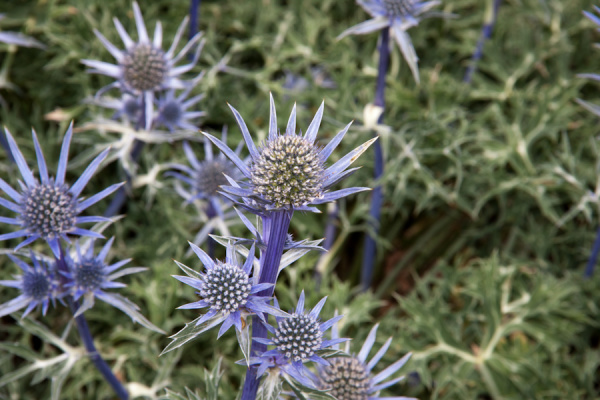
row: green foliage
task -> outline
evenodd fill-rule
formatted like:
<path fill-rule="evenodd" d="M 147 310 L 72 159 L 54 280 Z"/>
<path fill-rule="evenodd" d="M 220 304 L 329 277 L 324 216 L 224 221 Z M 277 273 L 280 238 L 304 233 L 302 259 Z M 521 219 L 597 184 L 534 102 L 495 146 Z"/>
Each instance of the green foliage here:
<path fill-rule="evenodd" d="M 275 292 L 284 310 L 292 309 L 302 288 L 310 305 L 329 295 L 322 316 L 344 313 L 344 332 L 361 344 L 374 322 L 380 322 L 380 340 L 394 335 L 392 347 L 379 364 L 382 368 L 409 351 L 414 353 L 405 371 L 416 370 L 405 383 L 388 388 L 381 396 L 415 396 L 422 399 L 527 398 L 596 398 L 599 386 L 600 352 L 598 337 L 600 278 L 583 281 L 580 277 L 591 248 L 599 218 L 600 147 L 597 140 L 597 118 L 573 101 L 577 97 L 600 104 L 597 84 L 577 77 L 578 73 L 599 73 L 596 28 L 580 13 L 597 3 L 590 0 L 505 0 L 470 87 L 461 82 L 491 1 L 443 0 L 442 11 L 458 14 L 454 20 L 429 19 L 409 31 L 419 57 L 422 85 L 417 87 L 397 49 L 393 49 L 387 82 L 385 124 L 377 129 L 385 151 L 384 206 L 379 235 L 376 280 L 372 293 L 357 292 L 370 195 L 366 192 L 339 203 L 338 235 L 331 251 L 321 258 L 319 252 L 290 251 Z M 372 101 L 377 69 L 376 34 L 335 40 L 338 33 L 368 17 L 350 0 L 262 1 L 202 1 L 200 25 L 208 39 L 199 66 L 208 72 L 194 93 L 204 92 L 202 129 L 214 133 L 229 124 L 229 144 L 237 145 L 241 137 L 226 103 L 230 103 L 245 117 L 251 134 L 264 139 L 268 124 L 268 91 L 272 91 L 282 116 L 298 103 L 298 126 L 305 129 L 323 98 L 327 109 L 319 137 L 325 143 L 351 119 L 356 120 L 332 162 L 364 141 L 373 133 L 362 126 L 364 108 Z M 188 254 L 188 243 L 205 224 L 194 206 L 183 204 L 162 174 L 168 163 L 185 160 L 179 142 L 147 145 L 136 172 L 138 177 L 123 218 L 106 229 L 105 236 L 115 236 L 112 259 L 134 258 L 133 264 L 149 267 L 145 273 L 123 279 L 129 285 L 120 292 L 133 300 L 152 323 L 173 335 L 172 340 L 133 324 L 128 316 L 100 302 L 85 313 L 99 350 L 136 399 L 234 399 L 244 379 L 245 367 L 234 363 L 244 357 L 232 330 L 217 341 L 214 330 L 198 336 L 193 324 L 199 312 L 175 308 L 198 297 L 170 276 L 180 272 L 173 258 L 200 272 L 199 260 Z M 129 31 L 134 28 L 130 4 L 115 0 L 2 0 L 0 13 L 8 13 L 1 28 L 30 35 L 47 46 L 45 50 L 0 46 L 0 125 L 11 129 L 28 159 L 34 154 L 28 131 L 36 128 L 49 165 L 56 165 L 61 137 L 72 118 L 78 128 L 108 113 L 82 102 L 110 81 L 105 77 L 87 74 L 79 59 L 113 60 L 92 32 L 95 27 L 115 43 L 120 43 L 111 19 L 117 16 Z M 84 356 L 74 333 L 64 329 L 71 319 L 66 308 L 59 306 L 44 317 L 35 311 L 30 319 L 3 318 L 0 324 L 0 398 L 112 398 L 111 390 Z M 161 19 L 165 38 L 171 38 L 189 6 L 188 0 L 140 2 L 149 30 Z M 100 147 L 123 137 L 117 132 L 97 131 L 90 128 L 75 135 L 71 178 Z M 297 214 L 292 223 L 293 238 L 317 247 L 324 231 L 325 214 Z M 92 179 L 84 196 L 124 179 L 123 167 L 113 161 Z M 359 159 L 362 166 L 343 186 L 373 186 L 371 153 Z M 0 151 L 0 176 L 13 185 L 15 169 Z M 338 85 L 335 89 L 322 87 L 310 72 L 317 66 Z M 309 90 L 283 88 L 286 73 L 307 81 Z M 1 279 L 8 279 L 17 269 L 4 256 L 0 258 Z M 0 290 L 0 304 L 16 297 L 15 289 Z M 249 236 L 243 224 L 228 227 L 238 237 Z M 201 150 L 199 133 L 191 144 L 200 156 Z M 185 346 L 158 357 L 163 349 L 174 349 L 185 342 Z M 107 200 L 89 211 L 101 213 Z M 286 384 L 276 390 L 295 391 Z M 2 223 L 0 234 L 11 230 Z M 1 242 L 8 250 L 16 243 Z"/>

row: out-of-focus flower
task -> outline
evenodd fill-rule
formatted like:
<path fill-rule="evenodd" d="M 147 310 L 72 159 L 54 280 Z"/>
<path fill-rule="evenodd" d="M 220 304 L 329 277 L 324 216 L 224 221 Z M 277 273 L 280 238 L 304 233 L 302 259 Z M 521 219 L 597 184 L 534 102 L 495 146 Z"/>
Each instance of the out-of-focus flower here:
<path fill-rule="evenodd" d="M 9 131 L 5 130 L 10 150 L 24 182 L 19 181 L 20 191 L 14 189 L 0 178 L 0 187 L 12 200 L 0 198 L 0 205 L 18 214 L 16 218 L 0 217 L 0 222 L 19 226 L 22 228 L 16 232 L 0 235 L 0 241 L 23 237 L 27 238 L 17 246 L 15 250 L 27 245 L 40 238 L 45 240 L 51 248 L 56 258 L 60 258 L 60 239 L 70 242 L 67 235 L 85 236 L 103 238 L 101 234 L 76 226 L 81 223 L 109 221 L 109 219 L 99 216 L 78 216 L 86 209 L 118 189 L 122 184 L 115 184 L 88 198 L 84 199 L 79 197 L 83 189 L 108 153 L 108 148 L 94 159 L 73 185 L 68 185 L 65 181 L 69 149 L 73 131 L 72 123 L 68 129 L 63 140 L 56 177 L 50 177 L 36 133 L 32 129 L 32 134 L 37 158 L 40 180 L 35 178 L 18 146 Z"/>
<path fill-rule="evenodd" d="M 14 276 L 15 280 L 0 280 L 0 286 L 12 287 L 20 290 L 22 294 L 8 302 L 0 305 L 0 317 L 4 316 L 26 307 L 22 317 L 26 316 L 35 308 L 41 304 L 43 316 L 47 312 L 50 302 L 55 303 L 55 299 L 59 299 L 63 295 L 60 291 L 59 282 L 54 272 L 55 268 L 32 254 L 31 257 L 33 267 L 9 253 L 11 260 L 17 264 L 23 273 L 17 276 Z"/>
<path fill-rule="evenodd" d="M 188 203 L 198 199 L 207 200 L 211 205 L 217 214 L 222 214 L 223 208 L 222 202 L 223 198 L 219 193 L 222 185 L 228 185 L 225 175 L 235 179 L 239 177 L 239 172 L 236 166 L 226 157 L 222 153 L 215 157 L 212 150 L 212 146 L 210 141 L 204 140 L 205 160 L 199 161 L 188 142 L 183 142 L 183 148 L 190 165 L 176 164 L 171 165 L 172 168 L 181 172 L 177 172 L 171 171 L 166 174 L 176 178 L 187 185 L 189 188 L 185 189 L 180 186 L 176 186 L 176 190 Z M 227 133 L 223 130 L 222 141 L 226 142 Z M 239 155 L 240 145 L 235 153 Z"/>
<path fill-rule="evenodd" d="M 82 251 L 79 243 L 75 242 L 75 255 L 66 255 L 66 261 L 69 268 L 68 272 L 60 271 L 68 281 L 64 285 L 64 289 L 69 289 L 75 301 L 83 298 L 81 305 L 74 315 L 76 317 L 94 306 L 94 300 L 97 298 L 122 311 L 135 321 L 151 330 L 161 333 L 165 333 L 139 313 L 139 307 L 128 299 L 116 293 L 106 291 L 106 289 L 126 288 L 127 284 L 114 281 L 121 277 L 147 270 L 143 267 L 131 267 L 120 270 L 125 264 L 129 263 L 130 259 L 123 260 L 110 265 L 106 264 L 106 258 L 115 238 L 111 237 L 97 255 L 94 255 L 94 240 L 90 241 L 87 250 Z"/>
<path fill-rule="evenodd" d="M 186 129 L 196 131 L 198 128 L 191 121 L 207 114 L 202 111 L 190 111 L 188 110 L 204 98 L 204 94 L 197 95 L 191 98 L 187 98 L 190 94 L 192 90 L 196 85 L 196 82 L 202 78 L 203 74 L 200 74 L 193 82 L 178 95 L 175 95 L 175 89 L 169 89 L 158 98 L 157 114 L 155 120 L 158 125 L 163 125 L 171 132 L 177 129 Z"/>
<path fill-rule="evenodd" d="M 357 3 L 374 18 L 347 29 L 338 36 L 338 40 L 350 34 L 365 34 L 378 31 L 389 27 L 391 36 L 394 38 L 400 49 L 412 72 L 416 83 L 420 82 L 418 67 L 418 58 L 407 30 L 418 25 L 421 20 L 430 17 L 445 17 L 450 15 L 442 13 L 437 13 L 431 12 L 431 9 L 441 3 L 440 1 L 400 0 L 357 0 Z"/>
<path fill-rule="evenodd" d="M 402 376 L 383 382 L 394 374 L 409 360 L 411 353 L 409 353 L 377 374 L 373 374 L 372 370 L 386 353 L 393 338 L 388 339 L 371 360 L 367 361 L 368 356 L 375 342 L 378 325 L 375 325 L 371 330 L 359 353 L 350 357 L 336 357 L 328 359 L 330 365 L 318 365 L 319 386 L 337 399 L 342 400 L 352 400 L 356 399 L 367 400 L 417 400 L 413 398 L 400 396 L 386 397 L 379 397 L 380 391 L 397 383 L 406 378 Z M 336 326 L 332 330 L 332 340 L 339 337 Z M 346 343 L 345 351 L 349 353 L 349 343 Z"/>
<path fill-rule="evenodd" d="M 324 167 L 326 161 L 348 130 L 350 123 L 342 130 L 323 148 L 314 144 L 323 114 L 324 102 L 320 107 L 304 135 L 296 135 L 296 107 L 293 108 L 284 134 L 280 134 L 277 127 L 277 120 L 273 97 L 270 95 L 270 112 L 269 135 L 262 148 L 258 149 L 255 145 L 242 116 L 230 105 L 243 136 L 251 158 L 249 166 L 232 150 L 224 142 L 209 134 L 204 133 L 239 169 L 248 182 L 239 182 L 229 179 L 230 186 L 222 186 L 223 192 L 234 201 L 242 197 L 241 206 L 249 211 L 260 214 L 271 211 L 308 211 L 319 212 L 313 205 L 329 202 L 351 194 L 370 189 L 360 187 L 350 188 L 329 192 L 330 187 L 356 170 L 357 168 L 346 170 L 376 139 L 372 139 L 352 151 L 328 168 Z"/>
<path fill-rule="evenodd" d="M 265 322 L 265 314 L 271 314 L 277 316 L 286 315 L 276 308 L 268 304 L 270 297 L 257 296 L 258 293 L 274 285 L 265 283 L 259 285 L 257 276 L 250 277 L 254 260 L 254 247 L 251 248 L 249 255 L 242 267 L 236 260 L 234 245 L 227 245 L 226 262 L 213 261 L 202 249 L 189 242 L 192 249 L 206 268 L 206 273 L 199 273 L 176 261 L 177 265 L 189 276 L 172 276 L 180 281 L 198 290 L 197 294 L 201 296 L 201 300 L 181 306 L 180 309 L 191 309 L 208 308 L 207 312 L 198 319 L 195 325 L 198 326 L 209 321 L 214 320 L 211 326 L 222 323 L 218 333 L 219 337 L 223 334 L 232 326 L 240 333 L 246 325 L 246 318 L 251 315 L 256 315 Z"/>
<path fill-rule="evenodd" d="M 295 312 L 286 317 L 276 317 L 277 328 L 264 324 L 272 335 L 271 339 L 259 338 L 254 337 L 255 341 L 275 348 L 267 351 L 256 357 L 250 359 L 250 365 L 258 365 L 257 376 L 262 376 L 268 369 L 270 374 L 277 372 L 287 374 L 306 386 L 315 387 L 314 377 L 303 363 L 311 361 L 323 365 L 328 365 L 328 362 L 317 354 L 320 350 L 323 350 L 347 340 L 338 338 L 328 340 L 324 339 L 324 333 L 343 317 L 337 316 L 325 322 L 320 322 L 319 314 L 326 301 L 326 296 L 309 312 L 305 314 L 305 295 L 303 290 L 296 306 Z"/>
<path fill-rule="evenodd" d="M 600 106 L 594 104 L 580 99 L 575 99 L 578 103 L 589 111 L 595 114 L 595 115 L 600 116 Z M 598 30 L 600 33 L 600 18 L 592 13 L 587 11 L 583 11 L 583 14 L 591 21 L 598 26 L 597 32 Z M 600 74 L 588 73 L 583 74 L 577 74 L 578 77 L 591 79 L 596 81 L 600 81 Z M 600 14 L 600 7 L 594 6 L 594 11 Z M 598 46 L 598 44 L 595 45 Z"/>
<path fill-rule="evenodd" d="M 138 42 L 133 41 L 117 18 L 113 20 L 118 33 L 124 44 L 125 50 L 120 50 L 97 30 L 93 31 L 106 48 L 117 61 L 117 65 L 95 60 L 82 60 L 82 63 L 91 68 L 90 72 L 109 76 L 117 80 L 99 91 L 98 96 L 111 88 L 117 87 L 123 92 L 137 96 L 141 96 L 143 104 L 145 129 L 150 129 L 152 123 L 155 98 L 155 92 L 172 89 L 185 89 L 191 84 L 180 79 L 181 75 L 191 70 L 197 62 L 202 48 L 201 40 L 201 33 L 196 34 L 183 48 L 180 52 L 176 54 L 176 49 L 187 25 L 188 17 L 185 18 L 178 29 L 171 46 L 166 52 L 162 48 L 162 25 L 157 21 L 152 40 L 150 40 L 138 3 L 133 1 L 133 10 L 138 36 Z M 180 66 L 175 66 L 184 56 L 195 48 L 194 57 L 190 63 Z"/>
<path fill-rule="evenodd" d="M 30 47 L 45 48 L 46 46 L 42 43 L 28 36 L 21 33 L 8 31 L 0 31 L 0 42 L 13 45 L 26 47 Z M 5 18 L 5 14 L 0 14 L 0 20 Z"/>

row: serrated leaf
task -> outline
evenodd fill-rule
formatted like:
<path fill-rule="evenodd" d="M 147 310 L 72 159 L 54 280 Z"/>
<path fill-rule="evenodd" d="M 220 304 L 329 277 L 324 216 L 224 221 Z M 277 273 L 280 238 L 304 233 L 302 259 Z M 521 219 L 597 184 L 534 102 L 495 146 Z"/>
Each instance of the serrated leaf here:
<path fill-rule="evenodd" d="M 241 332 L 235 329 L 238 342 L 243 353 L 248 367 L 250 364 L 250 354 L 252 339 L 250 333 L 249 324 L 246 323 L 244 328 L 241 331 Z"/>
<path fill-rule="evenodd" d="M 275 373 L 269 373 L 266 378 L 262 381 L 261 385 L 257 394 L 257 400 L 278 400 L 281 393 L 283 389 L 282 384 L 279 373 L 273 372 Z"/>
<path fill-rule="evenodd" d="M 221 316 L 210 319 L 201 324 L 196 326 L 196 324 L 202 317 L 202 315 L 188 324 L 181 330 L 171 337 L 173 340 L 161 353 L 161 355 L 173 350 L 192 340 L 204 332 L 214 327 L 222 322 L 226 319 L 226 316 Z"/>
<path fill-rule="evenodd" d="M 299 400 L 337 400 L 332 395 L 323 390 L 320 390 L 308 387 L 304 385 L 299 382 L 291 380 L 287 376 L 283 375 L 282 378 L 289 386 Z"/>

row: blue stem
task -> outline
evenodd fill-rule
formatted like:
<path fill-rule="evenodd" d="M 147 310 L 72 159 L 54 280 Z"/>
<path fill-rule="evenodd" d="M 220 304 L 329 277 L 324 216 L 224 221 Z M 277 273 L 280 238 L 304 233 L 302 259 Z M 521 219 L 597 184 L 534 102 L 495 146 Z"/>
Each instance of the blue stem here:
<path fill-rule="evenodd" d="M 215 244 L 216 242 L 211 238 L 213 237 L 208 236 L 207 241 L 207 252 L 210 258 L 214 258 L 215 252 Z M 210 220 L 215 217 L 217 213 L 211 201 L 208 201 L 207 204 L 205 211 L 206 215 L 206 217 Z M 209 235 L 213 232 L 212 230 L 208 232 L 210 234 Z"/>
<path fill-rule="evenodd" d="M 131 177 L 127 172 L 126 184 L 120 187 L 115 194 L 104 214 L 105 217 L 111 217 L 117 215 L 120 211 L 128 196 L 128 191 L 131 187 Z M 144 144 L 145 143 L 135 139 L 133 145 L 130 155 L 133 163 L 136 164 L 141 154 Z M 135 130 L 138 130 L 145 126 L 145 100 L 142 96 L 141 109 L 139 117 L 135 125 Z"/>
<path fill-rule="evenodd" d="M 485 22 L 482 28 L 481 34 L 472 57 L 470 64 L 467 70 L 463 79 L 463 82 L 470 83 L 473 75 L 476 70 L 478 61 L 482 58 L 484 42 L 490 38 L 497 18 L 499 8 L 502 0 L 493 0 L 492 11 L 491 15 L 489 16 L 489 20 Z"/>
<path fill-rule="evenodd" d="M 189 9 L 190 21 L 189 35 L 190 41 L 198 31 L 199 17 L 200 0 L 190 0 L 190 7 Z M 193 59 L 193 54 L 189 54 L 188 58 Z"/>
<path fill-rule="evenodd" d="M 94 344 L 93 339 L 85 318 L 83 314 L 75 318 L 79 334 L 90 359 L 98 370 L 113 389 L 120 400 L 128 400 L 129 396 L 128 392 L 98 352 Z M 69 271 L 65 258 L 64 251 L 61 245 L 61 255 L 60 259 L 56 259 L 59 271 L 65 272 Z M 74 300 L 72 296 L 68 296 L 68 303 L 74 315 L 80 306 L 78 302 Z M 66 279 L 61 273 L 61 284 L 64 284 Z"/>
<path fill-rule="evenodd" d="M 594 272 L 597 261 L 598 255 L 600 251 L 600 227 L 597 231 L 596 238 L 593 245 L 591 254 L 585 269 L 584 274 L 584 278 L 588 279 L 591 278 Z"/>
<path fill-rule="evenodd" d="M 280 263 L 286 238 L 293 213 L 292 211 L 276 211 L 263 218 L 263 237 L 268 246 L 265 251 L 261 256 L 261 265 L 259 283 L 271 283 L 275 284 L 278 275 Z M 260 382 L 256 368 L 254 367 L 247 370 L 246 377 L 243 389 L 241 400 L 255 400 Z M 252 337 L 267 338 L 267 330 L 258 317 L 254 316 L 252 320 Z M 252 341 L 251 350 L 251 355 L 259 354 L 267 350 L 266 345 Z M 269 297 L 273 295 L 274 290 L 274 286 L 262 291 L 257 295 Z"/>
<path fill-rule="evenodd" d="M 332 246 L 335 241 L 336 231 L 336 223 L 339 212 L 339 208 L 337 203 L 333 203 L 332 207 L 328 213 L 327 222 L 325 232 L 325 239 L 322 247 L 328 252 Z M 315 289 L 319 290 L 322 281 L 322 277 L 320 272 L 315 267 L 314 273 L 315 285 Z M 327 253 L 323 253 L 320 257 L 325 257 Z M 318 265 L 319 263 L 315 264 Z"/>
<path fill-rule="evenodd" d="M 361 276 L 361 288 L 364 292 L 370 287 L 373 276 L 373 271 L 376 259 L 376 247 L 375 238 L 378 234 L 380 226 L 379 222 L 383 200 L 383 187 L 378 183 L 372 194 L 369 222 L 371 229 L 371 233 L 365 237 L 363 258 Z M 374 104 L 375 105 L 385 109 L 385 78 L 387 73 L 389 61 L 389 29 L 386 28 L 381 31 L 381 37 L 379 49 L 379 61 Z M 380 141 L 378 139 L 372 146 L 375 154 L 374 165 L 374 179 L 376 183 L 383 176 L 384 166 L 383 153 Z M 379 124 L 383 122 L 383 112 L 378 120 Z"/>

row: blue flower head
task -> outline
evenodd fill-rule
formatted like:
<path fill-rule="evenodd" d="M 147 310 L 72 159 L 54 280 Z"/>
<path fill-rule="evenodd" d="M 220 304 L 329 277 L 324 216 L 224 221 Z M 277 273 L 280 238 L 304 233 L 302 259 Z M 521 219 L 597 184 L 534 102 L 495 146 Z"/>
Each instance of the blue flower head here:
<path fill-rule="evenodd" d="M 227 185 L 226 175 L 235 179 L 239 176 L 239 172 L 235 165 L 226 157 L 222 154 L 214 157 L 212 146 L 210 141 L 204 140 L 205 160 L 199 161 L 188 142 L 183 142 L 183 148 L 190 165 L 176 164 L 172 164 L 172 168 L 182 172 L 169 172 L 166 174 L 176 178 L 187 185 L 190 189 L 186 190 L 180 186 L 176 186 L 177 192 L 189 203 L 199 199 L 206 200 L 211 203 L 212 208 L 218 214 L 222 214 L 222 203 L 223 197 L 218 193 L 222 185 Z M 222 141 L 226 142 L 227 133 L 225 129 L 222 135 Z M 235 153 L 238 154 L 240 149 L 239 146 Z"/>
<path fill-rule="evenodd" d="M 261 376 L 271 368 L 287 374 L 309 387 L 315 387 L 314 378 L 304 364 L 310 361 L 323 365 L 329 365 L 328 361 L 319 356 L 318 352 L 327 348 L 348 340 L 343 338 L 333 338 L 327 341 L 324 337 L 325 332 L 343 317 L 337 316 L 325 322 L 320 322 L 319 315 L 326 301 L 326 297 L 321 300 L 314 308 L 307 313 L 305 311 L 305 295 L 303 290 L 297 304 L 295 311 L 288 316 L 276 318 L 278 328 L 265 324 L 268 330 L 272 335 L 271 339 L 259 338 L 253 338 L 258 342 L 270 346 L 274 346 L 274 348 L 265 352 L 258 357 L 251 359 L 250 365 L 258 365 L 257 376 Z"/>
<path fill-rule="evenodd" d="M 371 360 L 366 360 L 375 342 L 378 325 L 375 325 L 371 330 L 359 353 L 350 357 L 336 357 L 328 359 L 329 365 L 318 365 L 319 387 L 326 390 L 337 399 L 392 400 L 415 400 L 417 399 L 399 396 L 387 397 L 379 397 L 379 391 L 397 383 L 406 377 L 402 376 L 383 382 L 394 374 L 407 362 L 411 355 L 409 353 L 377 374 L 372 373 L 373 369 L 387 351 L 393 338 L 389 338 Z M 338 338 L 338 333 L 335 326 L 332 330 L 332 339 Z M 349 351 L 349 343 L 346 343 L 346 352 Z"/>
<path fill-rule="evenodd" d="M 177 129 L 197 130 L 197 126 L 190 121 L 206 115 L 204 111 L 190 111 L 188 110 L 204 98 L 204 94 L 197 95 L 188 99 L 188 97 L 198 81 L 203 77 L 203 73 L 193 80 L 191 84 L 183 90 L 176 97 L 174 89 L 169 89 L 158 98 L 158 111 L 156 121 L 159 125 L 165 126 L 168 130 L 172 132 Z"/>
<path fill-rule="evenodd" d="M 418 25 L 422 19 L 434 16 L 447 16 L 446 14 L 429 12 L 431 9 L 441 3 L 440 1 L 400 0 L 357 0 L 357 3 L 368 13 L 374 18 L 363 22 L 344 31 L 338 36 L 338 40 L 350 34 L 365 34 L 378 31 L 385 28 L 389 28 L 391 36 L 395 39 L 400 49 L 412 72 L 416 82 L 420 83 L 419 73 L 417 64 L 418 60 L 415 50 L 409 35 L 406 31 L 410 28 Z"/>
<path fill-rule="evenodd" d="M 15 276 L 15 280 L 0 280 L 0 286 L 12 287 L 20 290 L 21 294 L 12 300 L 4 304 L 0 305 L 0 317 L 4 316 L 26 307 L 22 317 L 26 316 L 35 308 L 41 304 L 43 316 L 45 315 L 51 302 L 54 304 L 56 299 L 60 299 L 63 295 L 60 290 L 59 282 L 55 273 L 55 266 L 51 265 L 47 262 L 38 258 L 31 254 L 31 258 L 33 267 L 9 253 L 8 257 L 19 266 L 23 273 L 19 276 Z"/>
<path fill-rule="evenodd" d="M 32 132 L 39 172 L 39 180 L 34 176 L 10 132 L 6 129 L 6 134 L 11 153 L 24 181 L 19 181 L 20 191 L 14 189 L 0 178 L 0 189 L 9 196 L 11 200 L 0 198 L 0 205 L 18 214 L 16 218 L 0 217 L 0 222 L 19 226 L 21 229 L 16 232 L 0 235 L 0 241 L 9 239 L 25 237 L 26 239 L 17 246 L 15 250 L 27 245 L 40 238 L 45 240 L 51 248 L 56 258 L 60 258 L 60 240 L 69 241 L 67 235 L 87 236 L 101 238 L 101 234 L 76 226 L 80 223 L 99 222 L 109 220 L 99 216 L 78 216 L 81 212 L 118 189 L 122 184 L 115 184 L 86 199 L 79 198 L 83 189 L 108 153 L 109 149 L 105 150 L 94 159 L 72 186 L 64 182 L 73 127 L 71 123 L 63 140 L 56 177 L 50 177 L 44 157 L 35 131 Z"/>
<path fill-rule="evenodd" d="M 79 242 L 75 242 L 75 255 L 66 255 L 65 259 L 69 268 L 68 272 L 60 271 L 68 281 L 62 286 L 69 290 L 75 301 L 83 300 L 79 308 L 74 314 L 75 318 L 94 306 L 94 300 L 97 298 L 124 312 L 135 321 L 154 331 L 164 333 L 139 313 L 139 307 L 121 295 L 106 290 L 126 287 L 128 285 L 114 281 L 120 277 L 147 270 L 143 267 L 131 267 L 119 270 L 123 266 L 131 261 L 130 259 L 123 260 L 110 265 L 106 263 L 106 258 L 115 239 L 111 237 L 96 256 L 94 252 L 94 240 L 90 241 L 86 250 L 82 250 Z"/>
<path fill-rule="evenodd" d="M 117 81 L 100 90 L 98 94 L 115 87 L 124 92 L 143 98 L 145 117 L 145 128 L 149 129 L 152 123 L 155 92 L 167 89 L 182 89 L 189 85 L 180 79 L 181 75 L 191 70 L 198 61 L 202 46 L 199 44 L 202 33 L 196 34 L 183 48 L 180 52 L 176 54 L 176 49 L 187 25 L 187 16 L 179 27 L 171 46 L 166 52 L 162 48 L 162 25 L 157 21 L 152 40 L 150 40 L 138 3 L 133 1 L 133 10 L 138 36 L 138 42 L 134 41 L 125 30 L 122 24 L 115 18 L 113 22 L 126 49 L 121 50 L 111 43 L 106 37 L 96 30 L 93 31 L 105 47 L 117 61 L 117 65 L 95 60 L 82 60 L 82 63 L 91 68 L 90 72 L 106 75 L 113 78 Z M 195 47 L 193 60 L 189 63 L 181 66 L 175 65 Z"/>
<path fill-rule="evenodd" d="M 371 189 L 358 187 L 328 192 L 329 188 L 353 172 L 358 168 L 346 169 L 377 139 L 372 139 L 352 151 L 330 167 L 326 168 L 326 161 L 348 131 L 350 123 L 342 130 L 323 148 L 315 144 L 317 134 L 323 114 L 324 102 L 320 107 L 304 135 L 296 133 L 296 107 L 293 108 L 284 134 L 278 133 L 276 112 L 272 95 L 270 95 L 270 117 L 268 138 L 260 149 L 256 147 L 245 123 L 240 114 L 230 105 L 241 131 L 250 154 L 250 162 L 249 166 L 232 150 L 224 142 L 209 134 L 204 133 L 239 169 L 249 182 L 238 182 L 228 178 L 230 186 L 223 186 L 222 190 L 226 196 L 235 201 L 242 199 L 241 207 L 260 215 L 268 211 L 293 210 L 319 212 L 313 205 L 326 203 L 354 193 Z"/>
<path fill-rule="evenodd" d="M 258 293 L 273 286 L 273 284 L 263 283 L 259 284 L 257 275 L 250 276 L 254 261 L 254 246 L 250 250 L 249 255 L 242 267 L 236 260 L 234 245 L 230 244 L 226 250 L 226 262 L 214 261 L 201 249 L 190 242 L 190 246 L 206 268 L 206 273 L 199 273 L 176 261 L 177 265 L 189 276 L 172 276 L 180 281 L 196 289 L 196 293 L 201 296 L 201 300 L 178 307 L 180 309 L 193 309 L 208 308 L 207 312 L 196 322 L 196 327 L 208 321 L 213 320 L 212 326 L 222 323 L 218 336 L 222 335 L 233 325 L 239 333 L 246 325 L 246 318 L 250 315 L 256 315 L 265 322 L 264 314 L 285 315 L 276 308 L 267 304 L 271 297 L 257 296 Z"/>

